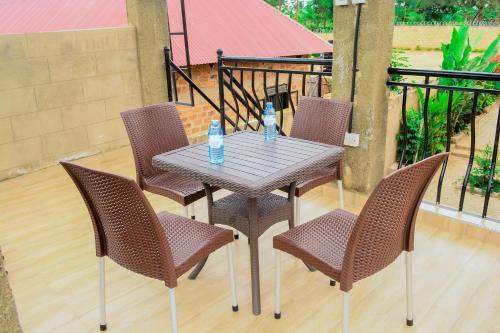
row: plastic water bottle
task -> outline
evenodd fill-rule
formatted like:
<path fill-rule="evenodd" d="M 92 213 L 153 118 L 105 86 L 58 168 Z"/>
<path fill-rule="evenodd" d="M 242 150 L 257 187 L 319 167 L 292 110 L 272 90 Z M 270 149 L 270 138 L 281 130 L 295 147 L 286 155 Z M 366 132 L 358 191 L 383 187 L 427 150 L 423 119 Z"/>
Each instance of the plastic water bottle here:
<path fill-rule="evenodd" d="M 224 146 L 223 139 L 224 141 L 223 133 L 218 120 L 212 120 L 208 133 L 208 146 L 210 163 L 215 164 L 219 164 L 223 163 L 224 159 Z"/>
<path fill-rule="evenodd" d="M 267 141 L 272 141 L 276 140 L 276 113 L 272 103 L 270 102 L 269 101 L 266 105 L 264 112 L 264 139 Z"/>

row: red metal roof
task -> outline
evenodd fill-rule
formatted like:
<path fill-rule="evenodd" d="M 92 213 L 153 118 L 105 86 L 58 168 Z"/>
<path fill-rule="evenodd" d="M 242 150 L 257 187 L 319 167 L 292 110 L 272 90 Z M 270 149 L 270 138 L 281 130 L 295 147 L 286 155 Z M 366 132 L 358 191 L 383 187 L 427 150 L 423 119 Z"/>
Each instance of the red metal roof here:
<path fill-rule="evenodd" d="M 333 47 L 262 0 L 185 0 L 191 63 L 196 64 L 216 63 L 216 50 L 222 47 L 225 55 L 270 57 L 300 55 L 316 53 L 331 52 Z M 38 32 L 127 26 L 125 0 L 0 0 L 0 34 Z M 180 0 L 167 0 L 170 28 L 172 32 L 182 30 Z M 185 65 L 183 40 L 181 36 L 171 36 L 175 62 L 180 65 Z"/>
<path fill-rule="evenodd" d="M 117 27 L 127 26 L 127 21 L 125 0 L 0 0 L 0 34 L 42 32 L 52 31 Z"/>
<path fill-rule="evenodd" d="M 328 52 L 332 52 L 332 46 L 318 37 L 314 34 L 261 0 L 185 0 L 191 60 L 193 64 L 216 63 L 216 51 L 219 47 L 224 50 L 224 55 L 270 57 L 299 55 Z M 168 0 L 171 32 L 182 29 L 179 0 Z M 184 58 L 182 40 L 182 36 L 172 37 L 174 56 L 174 62 L 181 63 Z"/>

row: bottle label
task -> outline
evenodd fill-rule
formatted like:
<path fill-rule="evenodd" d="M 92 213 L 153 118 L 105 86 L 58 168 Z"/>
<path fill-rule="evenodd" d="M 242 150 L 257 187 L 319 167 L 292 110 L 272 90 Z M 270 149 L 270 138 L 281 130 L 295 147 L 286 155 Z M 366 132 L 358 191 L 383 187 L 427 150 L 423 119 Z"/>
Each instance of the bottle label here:
<path fill-rule="evenodd" d="M 209 144 L 210 148 L 216 148 L 216 149 L 220 148 L 223 143 L 223 139 L 221 136 L 217 135 L 210 135 L 209 138 Z"/>
<path fill-rule="evenodd" d="M 274 125 L 276 122 L 276 117 L 273 115 L 266 115 L 264 118 L 264 125 L 267 126 L 274 126 Z"/>

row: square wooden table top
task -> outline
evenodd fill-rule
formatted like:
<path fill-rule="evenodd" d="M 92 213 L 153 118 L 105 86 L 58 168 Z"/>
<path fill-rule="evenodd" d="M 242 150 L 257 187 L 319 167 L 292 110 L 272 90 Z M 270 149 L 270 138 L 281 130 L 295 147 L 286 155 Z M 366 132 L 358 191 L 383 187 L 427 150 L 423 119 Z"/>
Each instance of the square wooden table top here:
<path fill-rule="evenodd" d="M 218 187 L 242 194 L 251 197 L 258 197 L 302 179 L 318 170 L 337 162 L 343 157 L 344 149 L 340 147 L 282 136 L 278 136 L 276 141 L 265 141 L 262 133 L 243 131 L 224 137 L 224 162 L 219 165 L 209 163 L 207 142 L 188 146 L 158 155 L 153 157 L 153 166 L 158 169 L 175 173 Z"/>

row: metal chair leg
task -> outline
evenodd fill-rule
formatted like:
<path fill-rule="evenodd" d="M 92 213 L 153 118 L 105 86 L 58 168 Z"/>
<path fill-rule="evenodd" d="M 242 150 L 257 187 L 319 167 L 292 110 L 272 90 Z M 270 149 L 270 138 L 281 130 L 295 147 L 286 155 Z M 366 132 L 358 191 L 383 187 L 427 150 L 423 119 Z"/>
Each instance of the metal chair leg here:
<path fill-rule="evenodd" d="M 348 333 L 349 329 L 349 292 L 343 292 L 343 308 L 342 327 L 342 333 Z"/>
<path fill-rule="evenodd" d="M 175 288 L 169 288 L 169 299 L 170 303 L 171 321 L 172 331 L 173 333 L 177 333 L 178 331 L 177 319 L 176 312 L 176 307 L 175 292 Z"/>
<path fill-rule="evenodd" d="M 278 250 L 274 250 L 275 254 L 275 310 L 274 315 L 275 319 L 280 319 L 281 317 L 281 313 L 280 294 L 281 292 L 280 287 L 281 289 L 280 282 L 280 269 L 281 264 L 280 255 L 280 251 Z"/>
<path fill-rule="evenodd" d="M 406 320 L 407 326 L 413 326 L 413 298 L 412 263 L 412 252 L 405 252 L 406 272 L 406 290 L 407 312 L 407 318 Z"/>
<path fill-rule="evenodd" d="M 343 188 L 343 184 L 342 180 L 338 180 L 337 182 L 339 195 L 340 208 L 343 209 L 344 209 L 344 197 Z"/>
<path fill-rule="evenodd" d="M 191 212 L 190 215 L 191 219 L 195 220 L 196 217 L 195 212 L 195 207 L 194 203 L 191 203 L 189 206 Z"/>
<path fill-rule="evenodd" d="M 228 262 L 228 266 L 230 282 L 231 289 L 232 295 L 232 308 L 233 312 L 237 312 L 238 311 L 238 307 L 237 290 L 234 269 L 232 251 L 232 246 L 231 244 L 227 244 L 226 246 Z"/>
<path fill-rule="evenodd" d="M 100 257 L 98 258 L 99 268 L 99 293 L 100 315 L 100 330 L 102 331 L 107 331 L 106 315 L 105 292 L 105 266 L 104 257 Z"/>

